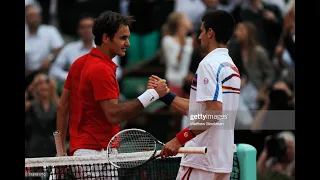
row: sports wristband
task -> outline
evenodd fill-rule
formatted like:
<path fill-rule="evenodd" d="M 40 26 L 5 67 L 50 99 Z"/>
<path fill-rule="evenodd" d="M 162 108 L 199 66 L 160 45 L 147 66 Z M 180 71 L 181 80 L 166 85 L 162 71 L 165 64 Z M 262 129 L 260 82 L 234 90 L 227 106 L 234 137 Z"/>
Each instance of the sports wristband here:
<path fill-rule="evenodd" d="M 170 92 L 168 94 L 159 99 L 160 100 L 166 104 L 166 105 L 170 106 L 176 96 L 176 95 Z"/>
<path fill-rule="evenodd" d="M 193 133 L 187 128 L 184 129 L 177 134 L 176 133 L 176 137 L 180 144 L 183 145 L 187 142 L 195 137 L 194 133 Z"/>
<path fill-rule="evenodd" d="M 153 89 L 149 89 L 147 90 L 142 94 L 138 97 L 139 101 L 141 102 L 145 109 L 148 105 L 150 105 L 151 104 L 158 99 L 159 99 L 159 96 L 157 92 Z"/>

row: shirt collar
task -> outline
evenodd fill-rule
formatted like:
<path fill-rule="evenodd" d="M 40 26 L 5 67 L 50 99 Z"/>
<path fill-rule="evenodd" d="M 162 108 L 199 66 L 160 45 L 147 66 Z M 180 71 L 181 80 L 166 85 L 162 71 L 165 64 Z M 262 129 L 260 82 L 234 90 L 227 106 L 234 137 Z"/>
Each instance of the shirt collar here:
<path fill-rule="evenodd" d="M 96 48 L 94 46 L 90 52 L 90 55 L 101 59 L 115 71 L 116 71 L 116 70 L 118 66 L 111 60 L 113 59 L 111 59 L 102 52 Z"/>
<path fill-rule="evenodd" d="M 214 49 L 214 50 L 210 52 L 210 54 L 213 53 L 224 54 L 228 54 L 228 49 L 226 48 L 218 48 Z"/>

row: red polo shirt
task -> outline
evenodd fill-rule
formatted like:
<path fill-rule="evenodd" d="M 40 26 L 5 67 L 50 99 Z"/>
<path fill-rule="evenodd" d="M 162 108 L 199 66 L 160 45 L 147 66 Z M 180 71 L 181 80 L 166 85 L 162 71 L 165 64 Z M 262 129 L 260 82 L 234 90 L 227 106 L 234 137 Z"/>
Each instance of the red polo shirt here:
<path fill-rule="evenodd" d="M 80 117 L 77 117 L 80 115 L 81 107 L 81 102 L 79 101 L 78 92 L 80 77 L 83 68 L 87 60 L 88 54 L 82 56 L 76 60 L 72 64 L 69 70 L 67 78 L 64 87 L 65 89 L 69 90 L 70 94 L 69 124 L 70 146 L 70 155 L 72 155 L 75 150 L 77 146 L 77 141 L 79 141 L 78 132 L 78 122 Z"/>
<path fill-rule="evenodd" d="M 78 94 L 79 92 L 79 98 L 81 102 L 81 114 L 79 120 L 79 137 L 81 140 L 77 142 L 77 147 L 74 149 L 90 149 L 97 150 L 106 149 L 108 144 L 110 140 L 114 135 L 120 131 L 120 125 L 115 126 L 110 124 L 103 111 L 99 103 L 100 100 L 115 99 L 119 99 L 119 87 L 118 82 L 116 76 L 116 72 L 117 66 L 112 60 L 99 50 L 94 47 L 88 55 L 86 63 L 82 71 L 80 80 Z"/>

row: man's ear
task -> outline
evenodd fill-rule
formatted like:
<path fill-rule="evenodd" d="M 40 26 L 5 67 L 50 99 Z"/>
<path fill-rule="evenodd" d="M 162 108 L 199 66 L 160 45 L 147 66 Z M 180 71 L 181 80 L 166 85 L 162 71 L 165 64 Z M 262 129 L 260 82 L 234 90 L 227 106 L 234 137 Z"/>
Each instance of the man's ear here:
<path fill-rule="evenodd" d="M 109 37 L 105 32 L 102 36 L 102 42 L 106 44 L 110 41 L 110 38 Z"/>
<path fill-rule="evenodd" d="M 207 31 L 208 38 L 213 38 L 211 37 L 215 36 L 215 32 L 211 29 L 213 28 L 209 28 Z"/>

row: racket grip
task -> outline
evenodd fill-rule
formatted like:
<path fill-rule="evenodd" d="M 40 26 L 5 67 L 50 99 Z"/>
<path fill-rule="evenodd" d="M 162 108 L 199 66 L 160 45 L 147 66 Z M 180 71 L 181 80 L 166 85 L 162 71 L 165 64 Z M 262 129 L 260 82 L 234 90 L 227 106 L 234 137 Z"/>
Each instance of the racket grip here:
<path fill-rule="evenodd" d="M 57 130 L 53 132 L 54 139 L 56 147 L 57 156 L 62 156 L 64 155 L 63 152 L 61 137 L 61 135 L 59 131 Z"/>
<path fill-rule="evenodd" d="M 207 147 L 181 147 L 178 151 L 178 153 L 187 154 L 206 154 L 207 152 Z"/>

